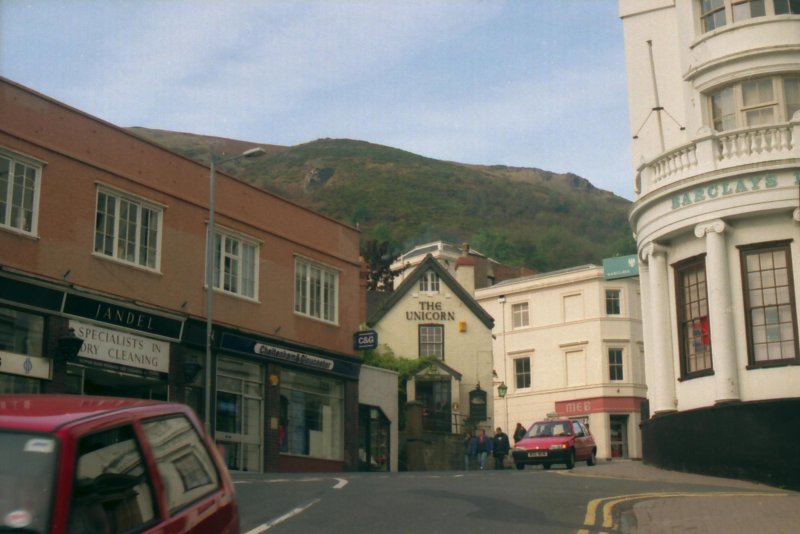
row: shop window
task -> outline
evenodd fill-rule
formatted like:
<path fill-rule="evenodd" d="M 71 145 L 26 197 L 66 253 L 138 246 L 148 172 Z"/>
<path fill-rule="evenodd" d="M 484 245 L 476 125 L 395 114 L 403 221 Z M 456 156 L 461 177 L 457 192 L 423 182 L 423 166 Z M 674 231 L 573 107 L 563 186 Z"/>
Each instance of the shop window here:
<path fill-rule="evenodd" d="M 611 381 L 621 381 L 624 379 L 623 368 L 623 349 L 619 348 L 610 348 L 608 351 L 608 355 L 609 377 Z"/>
<path fill-rule="evenodd" d="M 44 317 L 13 309 L 0 307 L 0 350 L 17 354 L 44 357 L 42 344 L 44 328 Z"/>
<path fill-rule="evenodd" d="M 621 305 L 620 299 L 621 291 L 618 289 L 608 289 L 605 291 L 606 315 L 611 316 L 617 316 L 621 315 Z"/>
<path fill-rule="evenodd" d="M 419 357 L 434 357 L 444 360 L 444 340 L 443 333 L 445 328 L 441 325 L 419 325 Z"/>
<path fill-rule="evenodd" d="M 514 368 L 516 389 L 523 389 L 531 387 L 531 364 L 530 357 L 514 358 Z"/>
<path fill-rule="evenodd" d="M 326 321 L 334 323 L 338 321 L 338 274 L 335 270 L 298 258 L 295 265 L 295 312 Z"/>
<path fill-rule="evenodd" d="M 213 284 L 216 289 L 253 299 L 257 297 L 258 281 L 259 248 L 257 243 L 238 236 L 218 231 L 215 235 Z"/>
<path fill-rule="evenodd" d="M 216 421 L 216 436 L 221 447 L 226 464 L 229 469 L 248 471 L 261 471 L 261 461 L 263 394 L 263 369 L 259 364 L 232 359 L 220 358 L 217 368 Z"/>
<path fill-rule="evenodd" d="M 0 149 L 0 226 L 31 234 L 36 234 L 38 215 L 38 199 L 40 187 L 42 164 L 38 162 L 11 152 Z"/>
<path fill-rule="evenodd" d="M 70 516 L 69 532 L 130 532 L 139 530 L 145 525 L 156 518 L 152 483 L 148 475 L 145 462 L 132 427 L 124 426 L 80 438 L 78 445 L 78 456 L 75 469 Z"/>
<path fill-rule="evenodd" d="M 174 513 L 214 491 L 219 487 L 219 478 L 209 452 L 206 448 L 204 441 L 189 421 L 183 416 L 172 417 L 144 422 L 142 426 L 152 447 L 160 477 L 164 485 L 164 491 L 170 513 Z"/>
<path fill-rule="evenodd" d="M 529 326 L 529 307 L 527 301 L 526 302 L 513 304 L 511 308 L 512 314 L 512 328 L 520 328 Z"/>
<path fill-rule="evenodd" d="M 159 268 L 159 257 L 162 208 L 133 196 L 100 187 L 97 193 L 97 198 L 94 245 L 94 253 L 106 256 L 128 263 L 155 270 Z"/>
<path fill-rule="evenodd" d="M 677 309 L 680 346 L 681 369 L 682 379 L 702 374 L 706 374 L 712 370 L 712 353 L 705 264 L 705 257 L 701 256 L 682 263 L 675 266 L 677 293 Z"/>
<path fill-rule="evenodd" d="M 291 371 L 283 369 L 281 373 L 281 417 L 279 435 L 281 442 L 281 450 L 291 454 L 304 455 L 322 459 L 342 460 L 344 453 L 344 385 L 343 381 L 297 371 Z"/>
<path fill-rule="evenodd" d="M 749 365 L 756 366 L 784 365 L 798 362 L 797 329 L 796 312 L 789 243 L 774 243 L 749 247 L 744 247 L 740 250 L 743 275 L 745 304 L 749 346 Z"/>

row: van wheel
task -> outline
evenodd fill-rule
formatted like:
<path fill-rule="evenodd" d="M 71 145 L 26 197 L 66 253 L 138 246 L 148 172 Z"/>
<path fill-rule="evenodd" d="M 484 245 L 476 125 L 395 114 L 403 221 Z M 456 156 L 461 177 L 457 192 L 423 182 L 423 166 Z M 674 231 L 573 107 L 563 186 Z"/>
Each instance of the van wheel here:
<path fill-rule="evenodd" d="M 566 464 L 566 468 L 569 469 L 573 469 L 575 464 L 575 455 L 574 450 L 571 450 L 567 458 Z"/>

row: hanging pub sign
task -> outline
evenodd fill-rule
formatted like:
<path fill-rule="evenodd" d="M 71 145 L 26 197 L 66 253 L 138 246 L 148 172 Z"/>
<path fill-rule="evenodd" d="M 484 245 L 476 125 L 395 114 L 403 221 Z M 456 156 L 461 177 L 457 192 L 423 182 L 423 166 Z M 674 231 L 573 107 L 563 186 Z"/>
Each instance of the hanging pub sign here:
<path fill-rule="evenodd" d="M 475 389 L 469 392 L 469 405 L 470 407 L 469 418 L 475 421 L 480 421 L 487 420 L 487 394 L 478 385 Z"/>

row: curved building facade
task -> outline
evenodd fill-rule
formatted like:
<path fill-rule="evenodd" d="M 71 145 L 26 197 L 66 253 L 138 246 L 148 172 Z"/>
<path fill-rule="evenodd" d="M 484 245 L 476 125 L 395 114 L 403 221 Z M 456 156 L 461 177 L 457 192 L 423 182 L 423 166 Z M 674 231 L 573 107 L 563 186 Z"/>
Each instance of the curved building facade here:
<path fill-rule="evenodd" d="M 787 0 L 620 0 L 619 7 L 624 30 L 636 196 L 630 219 L 638 243 L 650 418 L 642 424 L 644 461 L 670 468 L 744 477 L 782 484 L 800 480 L 800 465 L 774 449 L 786 442 L 784 429 L 799 423 L 800 375 L 797 318 L 800 246 L 800 4 Z"/>

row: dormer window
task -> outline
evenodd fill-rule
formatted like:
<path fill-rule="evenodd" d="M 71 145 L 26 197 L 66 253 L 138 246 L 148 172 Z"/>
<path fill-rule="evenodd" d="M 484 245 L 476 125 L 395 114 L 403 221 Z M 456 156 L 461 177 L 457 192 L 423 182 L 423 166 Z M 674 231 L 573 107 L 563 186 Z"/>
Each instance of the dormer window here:
<path fill-rule="evenodd" d="M 419 282 L 419 291 L 426 293 L 439 293 L 440 284 L 440 280 L 438 274 L 433 271 L 429 270 L 422 275 Z"/>

